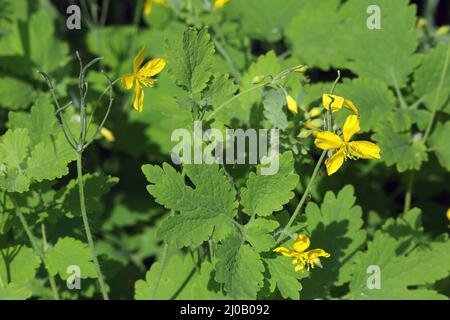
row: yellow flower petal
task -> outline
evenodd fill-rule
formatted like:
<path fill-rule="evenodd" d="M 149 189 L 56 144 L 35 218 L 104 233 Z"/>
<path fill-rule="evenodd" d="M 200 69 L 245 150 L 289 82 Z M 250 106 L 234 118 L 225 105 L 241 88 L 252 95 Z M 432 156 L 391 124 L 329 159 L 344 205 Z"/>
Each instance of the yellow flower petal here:
<path fill-rule="evenodd" d="M 336 149 L 341 147 L 343 143 L 342 139 L 340 137 L 333 133 L 328 131 L 323 131 L 321 132 L 317 132 L 315 141 L 314 142 L 317 147 L 323 150 Z"/>
<path fill-rule="evenodd" d="M 304 234 L 299 234 L 293 244 L 293 248 L 296 252 L 301 253 L 305 251 L 310 245 L 310 240 L 308 236 Z"/>
<path fill-rule="evenodd" d="M 336 95 L 328 94 L 323 94 L 322 97 L 322 101 L 324 108 L 328 110 L 330 108 L 331 108 L 331 112 L 335 112 L 341 109 L 344 103 L 345 99 L 342 97 Z"/>
<path fill-rule="evenodd" d="M 137 72 L 138 77 L 151 77 L 160 73 L 164 68 L 166 64 L 165 60 L 161 58 L 157 58 L 149 61 Z"/>
<path fill-rule="evenodd" d="M 295 253 L 284 247 L 278 247 L 273 250 L 275 252 L 280 253 L 285 256 L 292 257 L 293 257 Z"/>
<path fill-rule="evenodd" d="M 366 159 L 379 159 L 381 158 L 380 153 L 380 147 L 374 143 L 373 143 L 369 141 L 353 141 L 348 143 L 348 146 L 351 150 L 351 152 L 356 154 L 359 158 Z"/>
<path fill-rule="evenodd" d="M 305 252 L 306 256 L 307 254 L 308 259 L 313 259 L 321 257 L 325 257 L 326 258 L 330 257 L 330 254 L 325 251 L 322 249 L 315 249 Z"/>
<path fill-rule="evenodd" d="M 348 142 L 354 134 L 360 131 L 359 121 L 358 116 L 354 115 L 349 115 L 351 116 L 348 116 L 344 124 L 343 129 L 343 133 L 344 141 Z"/>
<path fill-rule="evenodd" d="M 110 142 L 114 142 L 115 141 L 115 137 L 111 130 L 108 129 L 104 127 L 102 127 L 100 132 L 103 137 L 108 141 Z"/>
<path fill-rule="evenodd" d="M 287 95 L 286 98 L 288 108 L 291 112 L 296 113 L 298 112 L 298 107 L 297 103 L 294 98 L 293 98 L 289 95 Z"/>
<path fill-rule="evenodd" d="M 136 75 L 138 72 L 140 67 L 144 60 L 144 58 L 146 47 L 144 46 L 138 53 L 134 60 L 133 69 L 133 71 Z"/>
<path fill-rule="evenodd" d="M 450 208 L 449 208 L 446 213 L 446 216 L 449 221 L 450 221 Z"/>
<path fill-rule="evenodd" d="M 133 102 L 133 106 L 138 112 L 142 112 L 143 110 L 144 92 L 140 86 L 139 84 L 136 84 L 135 92 Z"/>
<path fill-rule="evenodd" d="M 124 89 L 129 90 L 133 87 L 135 78 L 134 74 L 125 74 L 121 79 L 122 87 L 123 85 Z"/>
<path fill-rule="evenodd" d="M 358 114 L 358 110 L 355 105 L 354 105 L 352 101 L 348 100 L 344 100 L 343 107 L 344 107 L 352 111 L 357 114 Z"/>
<path fill-rule="evenodd" d="M 341 149 L 324 162 L 326 163 L 325 164 L 327 169 L 327 173 L 329 176 L 335 173 L 342 165 L 344 161 L 345 157 L 345 155 L 344 150 Z"/>
<path fill-rule="evenodd" d="M 143 9 L 144 15 L 148 15 L 151 14 L 152 8 L 153 0 L 145 0 L 144 7 Z"/>
<path fill-rule="evenodd" d="M 304 264 L 297 264 L 295 267 L 295 271 L 303 271 L 304 269 Z"/>
<path fill-rule="evenodd" d="M 224 6 L 230 2 L 230 0 L 215 0 L 215 2 L 214 7 L 219 9 L 224 7 Z"/>

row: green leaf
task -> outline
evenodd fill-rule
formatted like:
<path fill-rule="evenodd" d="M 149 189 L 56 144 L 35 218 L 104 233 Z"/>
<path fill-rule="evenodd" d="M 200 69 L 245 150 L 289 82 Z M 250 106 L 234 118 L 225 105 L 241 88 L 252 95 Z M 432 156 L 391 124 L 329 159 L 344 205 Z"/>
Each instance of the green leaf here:
<path fill-rule="evenodd" d="M 95 266 L 92 260 L 92 255 L 87 244 L 70 237 L 65 237 L 63 238 L 59 238 L 55 246 L 50 248 L 46 253 L 47 267 L 49 271 L 53 276 L 57 274 L 65 281 L 71 274 L 68 271 L 68 267 L 73 265 L 80 268 L 80 279 L 94 278 L 98 278 L 95 270 Z"/>
<path fill-rule="evenodd" d="M 391 1 L 387 0 L 350 0 L 343 5 L 340 11 L 341 16 L 346 22 L 342 24 L 343 30 L 332 28 L 328 30 L 335 30 L 327 37 L 334 37 L 341 30 L 343 39 L 338 45 L 345 53 L 348 62 L 347 64 L 350 69 L 361 77 L 380 80 L 390 85 L 404 86 L 410 74 L 418 64 L 418 59 L 415 53 L 417 45 L 416 10 L 415 5 L 410 5 L 408 0 Z M 369 29 L 367 24 L 377 17 L 371 13 L 366 13 L 370 5 L 379 7 L 380 29 Z M 328 13 L 323 15 L 323 19 L 328 19 Z M 322 45 L 321 49 L 330 47 Z"/>
<path fill-rule="evenodd" d="M 339 13 L 338 8 L 340 4 L 340 0 L 325 0 L 318 2 L 306 2 L 304 6 L 292 20 L 290 24 L 286 27 L 286 37 L 292 49 L 294 56 L 298 57 L 300 62 L 323 69 L 328 69 L 331 67 L 339 67 L 344 65 L 345 61 L 343 51 L 345 45 L 342 41 L 343 34 L 349 30 L 344 30 Z"/>
<path fill-rule="evenodd" d="M 203 262 L 199 271 L 198 271 L 195 263 L 189 255 L 183 256 L 176 254 L 167 259 L 163 267 L 160 262 L 154 263 L 146 274 L 145 280 L 138 280 L 135 284 L 135 300 L 167 300 L 178 299 L 213 300 L 225 298 L 218 284 L 212 280 L 213 268 L 211 264 L 207 261 Z"/>
<path fill-rule="evenodd" d="M 290 298 L 296 300 L 300 299 L 300 291 L 302 290 L 302 286 L 298 279 L 302 274 L 295 271 L 293 266 L 290 260 L 282 256 L 277 256 L 272 259 L 264 259 L 264 261 L 267 265 L 270 275 L 269 282 L 274 292 L 276 286 L 284 299 Z"/>
<path fill-rule="evenodd" d="M 9 247 L 0 249 L 0 277 L 4 285 L 11 284 L 17 286 L 28 285 L 33 281 L 36 275 L 36 272 L 41 263 L 39 256 L 35 255 L 32 249 L 26 246 L 19 245 Z"/>
<path fill-rule="evenodd" d="M 264 92 L 263 104 L 264 108 L 264 115 L 265 117 L 273 127 L 278 128 L 281 130 L 285 130 L 288 126 L 287 117 L 283 107 L 284 107 L 286 103 L 284 95 L 279 91 L 274 89 L 270 89 Z"/>
<path fill-rule="evenodd" d="M 140 48 L 137 48 L 134 40 L 137 33 L 135 26 L 106 26 L 104 27 L 90 30 L 87 36 L 87 45 L 90 51 L 98 56 L 104 57 L 104 63 L 112 68 L 116 72 L 115 76 L 120 76 L 125 73 L 129 73 L 132 69 L 132 59 L 136 55 Z M 130 48 L 136 48 L 136 52 L 130 56 Z"/>
<path fill-rule="evenodd" d="M 28 150 L 30 141 L 28 130 L 24 129 L 17 129 L 15 130 L 9 130 L 1 137 L 0 144 L 0 161 L 4 163 L 7 167 L 14 168 L 20 168 L 26 158 L 28 154 Z"/>
<path fill-rule="evenodd" d="M 242 23 L 242 28 L 238 31 L 252 38 L 273 42 L 281 39 L 283 34 L 283 30 L 289 23 L 293 17 L 303 6 L 303 2 L 296 0 L 286 0 L 281 4 L 278 2 L 270 0 L 248 0 L 240 2 L 231 2 L 229 10 L 234 10 Z"/>
<path fill-rule="evenodd" d="M 355 299 L 447 299 L 448 298 L 438 293 L 429 287 L 424 285 L 431 284 L 438 280 L 448 276 L 450 269 L 450 243 L 447 239 L 445 242 L 433 242 L 429 243 L 427 248 L 417 248 L 407 254 L 403 253 L 399 254 L 398 250 L 404 243 L 380 231 L 376 231 L 373 241 L 369 243 L 367 252 L 362 253 L 358 253 L 354 261 L 353 270 L 353 274 L 350 280 L 350 291 L 348 298 Z M 369 266 L 377 266 L 380 270 L 380 289 L 369 289 L 368 284 L 375 275 L 367 271 Z"/>
<path fill-rule="evenodd" d="M 281 71 L 281 67 L 277 61 L 277 57 L 274 51 L 270 51 L 264 55 L 259 56 L 257 60 L 251 64 L 247 71 L 243 75 L 241 83 L 240 92 L 243 92 L 248 90 L 255 86 L 253 83 L 253 78 L 260 76 L 275 76 Z M 255 91 L 247 93 L 243 95 L 239 98 L 240 103 L 249 109 L 254 103 L 261 100 L 261 93 L 255 90 Z"/>
<path fill-rule="evenodd" d="M 247 181 L 246 187 L 242 188 L 241 193 L 241 203 L 243 207 L 243 211 L 249 215 L 257 214 L 261 216 L 268 216 L 275 212 L 283 209 L 283 205 L 289 202 L 295 195 L 293 191 L 297 184 L 299 179 L 298 175 L 294 173 L 294 162 L 292 152 L 287 152 L 279 156 L 279 169 L 277 173 L 270 175 L 265 175 L 261 174 L 261 164 L 257 168 L 257 174 L 251 172 Z"/>
<path fill-rule="evenodd" d="M 434 130 L 428 141 L 430 147 L 435 153 L 437 157 L 440 164 L 448 171 L 450 171 L 450 150 L 449 146 L 450 138 L 450 121 L 448 121 L 444 124 L 438 124 Z"/>
<path fill-rule="evenodd" d="M 216 253 L 218 260 L 216 267 L 216 281 L 224 284 L 225 291 L 233 298 L 240 299 L 255 299 L 258 292 L 262 286 L 264 278 L 263 274 L 264 270 L 264 266 L 258 253 L 253 250 L 249 245 L 242 243 L 240 237 L 236 236 L 230 236 L 224 240 L 218 247 Z"/>
<path fill-rule="evenodd" d="M 200 245 L 203 241 L 207 240 L 214 230 L 219 234 L 230 224 L 229 220 L 236 215 L 237 204 L 235 190 L 221 168 L 217 165 L 185 165 L 183 170 L 195 187 L 186 186 L 184 177 L 168 164 L 164 162 L 163 167 L 148 165 L 144 165 L 142 169 L 147 179 L 151 184 L 146 187 L 149 193 L 154 196 L 156 201 L 167 208 L 178 212 L 163 221 L 158 231 L 158 235 L 170 243 L 175 243 L 177 247 Z"/>
<path fill-rule="evenodd" d="M 263 252 L 268 251 L 274 248 L 276 244 L 275 238 L 272 236 L 273 231 L 279 227 L 279 223 L 277 221 L 268 219 L 258 218 L 259 219 L 254 219 L 245 225 L 245 235 L 246 239 L 252 246 L 257 252 Z"/>
<path fill-rule="evenodd" d="M 387 122 L 394 110 L 396 102 L 392 93 L 388 88 L 385 83 L 374 79 L 357 78 L 351 80 L 345 79 L 342 85 L 338 85 L 336 89 L 336 93 L 353 102 L 358 109 L 360 114 L 360 126 L 363 133 L 374 129 L 383 123 Z"/>
<path fill-rule="evenodd" d="M 61 134 L 56 141 L 51 141 L 45 140 L 37 145 L 32 151 L 30 157 L 28 158 L 27 165 L 26 174 L 32 179 L 39 182 L 45 180 L 51 180 L 65 176 L 69 173 L 68 164 L 76 159 L 76 153 Z"/>
<path fill-rule="evenodd" d="M 323 269 L 315 269 L 311 271 L 311 277 L 302 281 L 304 298 L 310 299 L 317 298 L 323 298 L 327 293 L 326 289 L 335 284 L 341 284 L 348 281 L 348 275 L 342 267 L 365 242 L 366 238 L 366 232 L 361 229 L 363 224 L 361 207 L 355 205 L 354 187 L 350 185 L 346 185 L 336 196 L 331 191 L 327 192 L 320 207 L 311 201 L 306 208 L 307 228 L 311 234 L 311 245 L 310 249 L 320 248 L 331 254 L 330 257 L 321 259 Z"/>
<path fill-rule="evenodd" d="M 32 295 L 32 291 L 27 288 L 23 286 L 19 286 L 13 285 L 10 284 L 4 288 L 0 288 L 0 300 L 25 300 L 31 297 Z"/>
<path fill-rule="evenodd" d="M 210 38 L 207 28 L 204 28 L 198 31 L 193 29 L 187 29 L 184 33 L 182 42 L 178 41 L 167 41 L 166 48 L 168 55 L 168 64 L 170 73 L 179 86 L 192 93 L 199 93 L 205 88 L 209 79 L 212 74 L 211 69 L 214 56 L 214 46 Z"/>
<path fill-rule="evenodd" d="M 423 99 L 426 107 L 430 110 L 439 110 L 444 107 L 445 103 L 449 99 L 450 85 L 450 43 L 443 42 L 425 56 L 420 67 L 417 70 L 414 75 L 415 81 L 414 85 L 416 94 Z"/>
<path fill-rule="evenodd" d="M 10 77 L 2 77 L 0 80 L 0 106 L 11 110 L 24 109 L 28 107 L 34 100 L 35 94 L 33 87 L 27 83 L 17 79 Z"/>
<path fill-rule="evenodd" d="M 205 103 L 210 106 L 217 107 L 232 97 L 236 91 L 238 87 L 234 84 L 233 80 L 229 79 L 229 75 L 225 74 L 226 75 L 215 75 L 211 82 L 203 93 L 202 97 Z"/>
<path fill-rule="evenodd" d="M 49 73 L 66 64 L 69 46 L 68 43 L 58 41 L 55 35 L 55 31 L 53 18 L 50 15 L 46 10 L 40 10 L 31 16 L 29 23 L 29 52 L 30 58 L 35 64 L 38 69 Z"/>
<path fill-rule="evenodd" d="M 52 135 L 58 135 L 60 129 L 57 122 L 54 112 L 54 108 L 47 95 L 40 94 L 36 99 L 29 113 L 21 112 L 10 112 L 8 117 L 9 119 L 9 127 L 13 129 L 20 128 L 28 129 L 30 136 L 31 146 L 34 146 L 43 141 L 49 140 Z"/>
<path fill-rule="evenodd" d="M 91 213 L 99 212 L 102 207 L 101 197 L 109 192 L 112 187 L 119 182 L 118 178 L 98 173 L 92 174 L 84 174 L 83 179 L 86 205 Z M 59 210 L 67 216 L 74 216 L 81 217 L 79 198 L 78 182 L 77 179 L 72 179 L 60 193 L 58 202 L 61 202 L 62 206 Z"/>
<path fill-rule="evenodd" d="M 375 134 L 373 135 L 373 139 L 378 142 L 381 149 L 381 159 L 389 166 L 396 164 L 397 171 L 402 172 L 409 170 L 419 170 L 423 162 L 427 161 L 428 157 L 425 146 L 421 140 L 413 141 L 413 138 L 410 133 L 396 133 L 393 129 L 391 124 L 386 124 Z"/>

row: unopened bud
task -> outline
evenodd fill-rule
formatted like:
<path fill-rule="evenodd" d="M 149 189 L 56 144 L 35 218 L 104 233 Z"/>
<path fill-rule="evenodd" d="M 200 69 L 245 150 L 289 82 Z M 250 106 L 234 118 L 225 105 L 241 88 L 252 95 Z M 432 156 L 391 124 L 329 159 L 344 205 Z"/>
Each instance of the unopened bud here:
<path fill-rule="evenodd" d="M 255 76 L 252 80 L 252 84 L 260 84 L 265 78 L 265 76 L 261 75 L 259 76 Z"/>

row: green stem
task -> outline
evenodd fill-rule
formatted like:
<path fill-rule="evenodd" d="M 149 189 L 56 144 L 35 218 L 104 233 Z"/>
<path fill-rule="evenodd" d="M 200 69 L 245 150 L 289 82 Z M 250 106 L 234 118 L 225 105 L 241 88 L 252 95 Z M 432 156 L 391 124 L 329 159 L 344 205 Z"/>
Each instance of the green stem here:
<path fill-rule="evenodd" d="M 220 105 L 220 106 L 210 113 L 206 119 L 206 121 L 208 121 L 212 119 L 219 111 L 232 102 L 242 96 L 248 93 L 265 86 L 271 82 L 267 83 L 264 83 L 253 87 L 239 93 L 240 94 L 235 95 Z"/>
<path fill-rule="evenodd" d="M 81 213 L 86 235 L 91 253 L 92 257 L 94 263 L 102 294 L 104 300 L 109 300 L 106 287 L 103 276 L 98 259 L 90 227 L 86 210 L 84 190 L 83 176 L 82 169 L 82 152 L 77 152 L 77 177 L 79 189 Z"/>
<path fill-rule="evenodd" d="M 295 220 L 300 211 L 304 204 L 309 194 L 314 181 L 327 154 L 327 150 L 323 150 L 321 156 L 317 162 L 312 174 L 311 178 L 294 212 L 284 229 L 285 232 L 281 232 L 277 239 L 277 244 L 284 239 L 289 228 Z M 329 107 L 327 114 L 327 130 L 332 132 L 332 116 L 331 107 Z M 333 94 L 337 84 L 341 77 L 340 69 L 337 72 L 337 77 L 334 82 L 331 89 L 330 94 Z"/>
<path fill-rule="evenodd" d="M 231 72 L 235 78 L 239 83 L 241 82 L 242 76 L 240 72 L 235 65 L 233 61 L 225 48 L 217 39 L 213 39 L 214 41 L 215 46 L 228 64 L 231 70 Z"/>
<path fill-rule="evenodd" d="M 151 299 L 153 300 L 159 286 L 160 281 L 161 281 L 163 270 L 165 266 L 166 259 L 167 257 L 168 245 L 165 241 L 162 254 L 159 271 L 158 270 L 158 275 L 154 285 L 154 287 L 151 294 Z"/>
<path fill-rule="evenodd" d="M 412 192 L 413 187 L 414 183 L 414 179 L 415 173 L 414 171 L 410 171 L 408 177 L 407 183 L 405 196 L 404 203 L 403 213 L 405 214 L 409 211 L 411 206 Z"/>
<path fill-rule="evenodd" d="M 11 196 L 11 198 L 16 208 L 17 208 L 16 212 L 22 225 L 35 253 L 40 257 L 46 268 L 51 288 L 53 295 L 55 301 L 60 299 L 54 277 L 50 273 L 48 267 L 47 261 L 44 252 L 40 248 L 25 218 L 13 199 Z"/>
<path fill-rule="evenodd" d="M 403 109 L 407 109 L 407 104 L 405 101 L 400 89 L 396 78 L 394 74 L 392 74 L 393 83 L 394 85 L 394 89 L 396 93 L 398 99 L 400 103 L 400 107 Z"/>
<path fill-rule="evenodd" d="M 313 173 L 304 193 L 302 197 L 293 214 L 287 224 L 284 228 L 286 230 L 290 229 L 289 228 L 295 220 L 306 200 L 309 194 L 314 181 L 325 158 L 327 151 L 323 151 L 314 169 Z M 285 237 L 285 233 L 280 233 L 279 237 L 278 235 L 277 243 L 280 243 Z"/>
<path fill-rule="evenodd" d="M 433 103 L 432 110 L 433 110 L 423 138 L 423 142 L 425 143 L 429 136 L 431 132 L 433 126 L 436 113 L 438 106 L 438 100 L 442 90 L 443 85 L 445 80 L 445 76 L 449 67 L 450 53 L 450 45 L 449 43 L 447 50 L 446 56 L 442 70 L 440 80 L 438 85 L 436 95 L 435 93 Z"/>
<path fill-rule="evenodd" d="M 225 43 L 226 43 L 225 39 L 222 33 L 216 17 L 215 11 L 212 7 L 210 10 L 211 20 L 213 27 L 218 39 L 213 38 L 215 46 L 231 68 L 231 72 L 238 82 L 240 82 L 242 78 L 242 76 L 240 72 L 234 63 L 232 59 L 228 53 L 225 47 Z"/>

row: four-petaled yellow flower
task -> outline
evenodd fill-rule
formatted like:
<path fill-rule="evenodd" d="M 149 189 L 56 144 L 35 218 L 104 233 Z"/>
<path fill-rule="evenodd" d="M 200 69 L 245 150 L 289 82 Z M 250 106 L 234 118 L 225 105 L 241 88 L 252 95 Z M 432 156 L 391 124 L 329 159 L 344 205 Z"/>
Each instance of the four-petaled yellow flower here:
<path fill-rule="evenodd" d="M 159 4 L 163 5 L 165 4 L 165 0 L 145 0 L 143 11 L 144 11 L 144 15 L 147 15 L 151 14 L 153 6 L 153 4 Z"/>
<path fill-rule="evenodd" d="M 146 87 L 153 87 L 156 80 L 151 78 L 152 77 L 160 73 L 164 68 L 166 64 L 165 60 L 161 58 L 157 58 L 149 61 L 140 67 L 144 60 L 145 47 L 140 50 L 138 54 L 134 60 L 133 73 L 124 75 L 121 80 L 122 80 L 122 84 L 125 89 L 129 90 L 135 86 L 135 90 L 133 102 L 133 106 L 137 111 L 142 112 L 143 109 L 144 93 L 143 89 L 141 88 L 141 84 Z"/>
<path fill-rule="evenodd" d="M 222 8 L 232 0 L 215 0 L 214 7 L 219 9 Z"/>
<path fill-rule="evenodd" d="M 355 160 L 360 158 L 365 159 L 380 159 L 380 147 L 374 143 L 367 141 L 350 141 L 350 140 L 354 134 L 360 131 L 359 120 L 357 115 L 349 115 L 347 118 L 343 127 L 343 139 L 334 133 L 327 131 L 319 132 L 316 134 L 316 138 L 314 142 L 317 147 L 323 150 L 331 150 L 335 149 L 338 151 L 325 161 L 328 175 L 335 173 L 342 165 L 345 160 L 350 159 Z"/>
<path fill-rule="evenodd" d="M 343 107 L 348 109 L 352 111 L 357 114 L 358 114 L 358 110 L 355 106 L 350 100 L 346 100 L 342 97 L 336 95 L 330 94 L 323 94 L 322 97 L 322 102 L 325 109 L 330 109 L 332 113 L 333 113 L 342 109 Z"/>
<path fill-rule="evenodd" d="M 295 240 L 293 244 L 293 249 L 292 251 L 284 247 L 278 247 L 273 250 L 275 252 L 280 253 L 285 256 L 293 258 L 293 264 L 295 264 L 295 271 L 303 271 L 305 268 L 309 271 L 310 268 L 314 268 L 316 266 L 322 267 L 319 257 L 329 258 L 330 254 L 321 249 L 315 249 L 306 251 L 310 245 L 310 240 L 308 236 L 304 234 L 300 234 Z"/>

